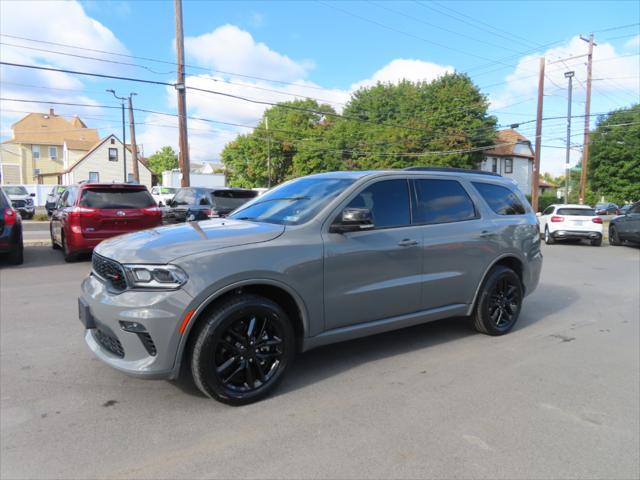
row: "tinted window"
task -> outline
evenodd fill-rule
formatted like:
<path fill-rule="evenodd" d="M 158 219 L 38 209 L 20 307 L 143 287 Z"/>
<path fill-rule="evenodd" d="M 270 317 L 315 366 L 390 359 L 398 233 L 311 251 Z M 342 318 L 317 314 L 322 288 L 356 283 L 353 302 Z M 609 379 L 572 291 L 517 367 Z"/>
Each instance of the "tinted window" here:
<path fill-rule="evenodd" d="M 155 202 L 147 190 L 122 189 L 114 188 L 92 188 L 83 190 L 79 205 L 83 207 L 102 209 L 135 209 L 151 207 L 155 206 Z"/>
<path fill-rule="evenodd" d="M 239 210 L 232 214 L 230 218 L 250 220 L 278 224 L 295 225 L 304 223 L 313 217 L 333 199 L 345 190 L 355 180 L 342 178 L 321 178 L 307 177 L 293 180 L 285 183 L 250 201 Z"/>
<path fill-rule="evenodd" d="M 544 210 L 543 215 L 549 215 L 553 213 L 555 206 L 551 206 Z"/>
<path fill-rule="evenodd" d="M 186 188 L 188 189 L 182 189 L 177 192 L 173 199 L 172 203 L 175 207 L 175 205 L 192 205 L 196 203 L 196 193 L 194 190 Z"/>
<path fill-rule="evenodd" d="M 508 188 L 497 185 L 479 182 L 473 182 L 473 184 L 494 212 L 501 215 L 511 215 L 524 214 L 526 211 L 524 206 L 513 192 Z"/>
<path fill-rule="evenodd" d="M 629 213 L 633 213 L 636 214 L 640 213 L 640 203 L 637 203 L 629 209 Z"/>
<path fill-rule="evenodd" d="M 402 226 L 410 224 L 410 214 L 408 182 L 402 178 L 397 180 L 388 180 L 378 182 L 366 188 L 361 192 L 350 203 L 347 208 L 366 208 L 370 210 L 372 214 L 374 224 L 376 228 L 385 228 Z"/>
<path fill-rule="evenodd" d="M 219 190 L 212 193 L 214 205 L 215 208 L 225 211 L 231 211 L 245 204 L 248 200 L 257 196 L 257 192 L 253 191 L 237 190 Z"/>
<path fill-rule="evenodd" d="M 6 208 L 11 205 L 11 203 L 9 199 L 6 196 L 3 190 L 0 189 L 0 208 Z"/>
<path fill-rule="evenodd" d="M 591 217 L 596 215 L 595 210 L 587 208 L 560 208 L 557 212 L 558 215 L 579 216 L 586 216 Z"/>
<path fill-rule="evenodd" d="M 454 222 L 472 219 L 476 217 L 475 207 L 467 193 L 459 182 L 451 180 L 419 179 L 414 182 L 416 193 L 416 205 L 413 212 L 415 223 L 437 223 Z"/>
<path fill-rule="evenodd" d="M 7 186 L 3 187 L 3 189 L 6 193 L 8 195 L 29 195 L 28 191 L 22 186 Z"/>

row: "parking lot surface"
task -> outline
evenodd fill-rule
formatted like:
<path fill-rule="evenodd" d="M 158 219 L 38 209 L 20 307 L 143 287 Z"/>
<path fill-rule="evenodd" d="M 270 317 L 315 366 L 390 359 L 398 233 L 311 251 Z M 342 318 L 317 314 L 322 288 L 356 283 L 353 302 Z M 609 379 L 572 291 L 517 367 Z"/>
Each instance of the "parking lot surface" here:
<path fill-rule="evenodd" d="M 511 334 L 497 338 L 473 333 L 464 319 L 447 320 L 326 347 L 300 355 L 280 388 L 266 401 L 236 409 L 205 398 L 189 383 L 132 379 L 95 360 L 85 346 L 76 303 L 81 279 L 90 272 L 89 261 L 65 264 L 60 253 L 48 247 L 27 247 L 23 267 L 0 266 L 0 440 L 0 477 L 5 478 L 592 478 L 638 478 L 640 474 L 640 248 L 556 244 L 542 249 L 545 257 L 541 285 L 526 301 L 518 324 Z"/>

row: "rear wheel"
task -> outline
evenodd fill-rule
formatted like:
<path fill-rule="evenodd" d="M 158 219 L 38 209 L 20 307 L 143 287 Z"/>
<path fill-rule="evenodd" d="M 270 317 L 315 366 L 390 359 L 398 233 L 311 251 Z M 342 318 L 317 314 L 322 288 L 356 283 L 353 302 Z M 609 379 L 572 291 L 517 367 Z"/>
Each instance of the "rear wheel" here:
<path fill-rule="evenodd" d="M 9 253 L 8 258 L 8 262 L 13 265 L 19 265 L 23 264 L 24 260 L 24 247 L 22 234 L 20 234 L 17 240 L 15 250 Z"/>
<path fill-rule="evenodd" d="M 76 260 L 77 256 L 77 254 L 73 252 L 69 249 L 69 246 L 65 236 L 63 232 L 61 235 L 62 247 L 64 259 L 67 262 L 72 262 Z"/>
<path fill-rule="evenodd" d="M 601 246 L 602 242 L 602 237 L 598 237 L 596 238 L 591 240 L 590 243 L 591 246 Z"/>
<path fill-rule="evenodd" d="M 60 249 L 60 246 L 55 242 L 52 229 L 50 226 L 50 232 L 51 244 L 53 249 L 56 250 Z"/>
<path fill-rule="evenodd" d="M 257 401 L 268 395 L 281 380 L 294 356 L 294 333 L 287 315 L 280 306 L 268 299 L 254 295 L 240 295 L 219 306 L 207 315 L 196 334 L 191 356 L 191 368 L 195 384 L 205 395 L 231 405 L 242 405 Z"/>
<path fill-rule="evenodd" d="M 544 239 L 546 244 L 549 245 L 551 245 L 555 243 L 555 241 L 553 237 L 551 235 L 549 231 L 548 227 L 545 227 Z"/>
<path fill-rule="evenodd" d="M 615 226 L 611 225 L 609 228 L 609 244 L 613 246 L 617 246 L 621 245 L 621 243 L 617 230 Z"/>
<path fill-rule="evenodd" d="M 472 319 L 475 329 L 479 332 L 494 336 L 506 334 L 513 328 L 520 314 L 523 296 L 522 284 L 518 275 L 508 267 L 502 266 L 496 266 L 488 274 L 479 293 Z"/>

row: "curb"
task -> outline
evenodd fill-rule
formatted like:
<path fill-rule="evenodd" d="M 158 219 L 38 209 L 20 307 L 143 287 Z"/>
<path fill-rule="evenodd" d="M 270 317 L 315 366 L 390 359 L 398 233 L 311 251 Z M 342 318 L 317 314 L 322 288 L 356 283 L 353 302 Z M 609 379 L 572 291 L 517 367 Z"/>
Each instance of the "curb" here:
<path fill-rule="evenodd" d="M 51 246 L 51 241 L 49 240 L 23 240 L 23 243 L 25 247 L 30 246 Z"/>

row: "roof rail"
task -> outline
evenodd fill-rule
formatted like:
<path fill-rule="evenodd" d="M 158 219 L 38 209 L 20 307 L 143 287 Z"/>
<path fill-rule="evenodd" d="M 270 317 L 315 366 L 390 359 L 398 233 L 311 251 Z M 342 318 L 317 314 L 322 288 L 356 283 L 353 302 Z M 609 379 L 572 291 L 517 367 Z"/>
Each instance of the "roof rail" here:
<path fill-rule="evenodd" d="M 501 177 L 502 176 L 496 173 L 480 170 L 468 169 L 452 167 L 440 167 L 418 166 L 414 167 L 408 167 L 403 170 L 408 171 L 414 171 L 437 172 L 464 173 L 471 174 L 477 174 L 493 176 Z"/>

